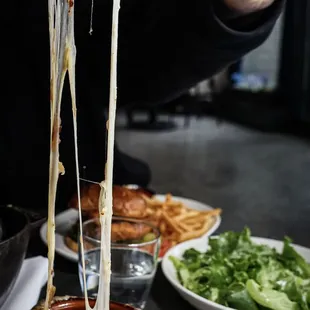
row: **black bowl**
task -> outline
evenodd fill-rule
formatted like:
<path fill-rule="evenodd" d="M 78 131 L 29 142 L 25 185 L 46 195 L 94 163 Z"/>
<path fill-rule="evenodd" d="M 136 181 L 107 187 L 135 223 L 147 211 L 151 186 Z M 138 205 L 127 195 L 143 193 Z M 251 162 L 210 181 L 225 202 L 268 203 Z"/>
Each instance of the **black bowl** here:
<path fill-rule="evenodd" d="M 53 301 L 52 300 L 51 310 L 85 310 L 85 300 L 84 298 L 65 296 L 63 297 L 55 297 Z M 138 310 L 128 305 L 123 305 L 118 303 L 112 302 L 110 302 L 110 310 Z M 44 301 L 32 309 L 33 310 L 40 310 L 44 309 Z M 89 301 L 90 307 L 94 307 L 96 302 L 96 300 L 92 298 L 89 298 Z"/>
<path fill-rule="evenodd" d="M 0 223 L 1 227 L 0 229 L 1 233 L 0 248 L 0 309 L 6 300 L 15 283 L 25 257 L 29 241 L 31 230 L 41 224 L 45 219 L 36 215 L 33 217 L 31 213 L 27 214 L 27 212 L 19 208 L 11 206 L 0 206 Z"/>

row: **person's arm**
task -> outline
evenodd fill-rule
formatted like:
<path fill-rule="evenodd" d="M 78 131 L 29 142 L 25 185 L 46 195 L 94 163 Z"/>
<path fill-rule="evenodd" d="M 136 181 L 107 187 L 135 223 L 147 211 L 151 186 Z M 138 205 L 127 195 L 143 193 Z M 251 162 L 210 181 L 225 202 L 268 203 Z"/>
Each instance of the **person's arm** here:
<path fill-rule="evenodd" d="M 284 0 L 275 0 L 263 9 L 257 11 L 243 10 L 234 6 L 229 6 L 225 0 L 193 0 L 189 1 L 169 0 L 154 0 L 147 3 L 140 14 L 144 18 L 136 20 L 141 24 L 141 31 L 133 33 L 135 38 L 130 39 L 131 44 L 127 50 L 120 49 L 120 99 L 125 98 L 128 103 L 163 103 L 171 101 L 201 81 L 209 78 L 222 69 L 241 58 L 247 53 L 262 44 L 270 34 L 282 10 Z M 237 0 L 242 4 L 248 0 Z M 122 63 L 122 55 L 126 56 Z"/>
<path fill-rule="evenodd" d="M 279 0 L 251 0 L 247 1 L 239 0 L 213 0 L 213 6 L 215 15 L 229 27 L 233 29 L 233 30 L 244 31 L 254 30 L 261 25 L 266 21 L 266 15 L 273 11 L 275 6 L 279 5 Z M 281 1 L 281 6 L 283 5 Z"/>
<path fill-rule="evenodd" d="M 243 57 L 247 53 L 261 45 L 269 36 L 281 12 L 284 5 L 284 0 L 269 0 L 268 5 L 259 8 L 251 9 L 242 5 L 252 0 L 196 0 L 195 5 L 191 12 L 192 16 L 191 21 L 187 23 L 186 35 L 187 46 L 194 47 L 191 54 L 198 66 L 195 67 L 196 80 L 205 79 L 211 76 L 223 68 Z M 238 2 L 240 7 L 229 5 L 227 3 Z M 183 14 L 188 14 L 185 9 Z"/>
<path fill-rule="evenodd" d="M 238 12 L 243 15 L 260 11 L 265 9 L 271 6 L 275 1 L 276 0 L 217 0 L 217 2 L 223 2 L 226 6 L 235 11 Z"/>

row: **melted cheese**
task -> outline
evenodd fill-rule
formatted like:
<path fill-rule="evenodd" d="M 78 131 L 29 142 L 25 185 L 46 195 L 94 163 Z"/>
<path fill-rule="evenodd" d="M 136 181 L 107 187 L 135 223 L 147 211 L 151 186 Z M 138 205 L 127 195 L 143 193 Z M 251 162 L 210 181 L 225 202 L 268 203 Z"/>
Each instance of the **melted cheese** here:
<path fill-rule="evenodd" d="M 69 73 L 74 120 L 76 116 L 75 109 L 75 71 L 74 73 L 76 53 L 74 38 L 74 15 L 73 6 L 74 4 L 72 0 L 48 0 L 49 22 L 50 48 L 50 90 L 51 120 L 50 157 L 48 210 L 48 225 L 47 229 L 48 251 L 48 280 L 46 296 L 44 307 L 45 310 L 49 309 L 56 290 L 53 284 L 55 248 L 55 206 L 57 186 L 59 174 L 64 174 L 64 167 L 59 161 L 59 146 L 60 140 L 59 136 L 60 130 L 60 119 L 61 103 L 64 80 L 68 69 Z M 76 162 L 78 168 L 78 160 L 76 154 Z M 76 131 L 76 122 L 75 124 L 75 133 Z M 77 176 L 79 172 L 77 168 Z M 79 186 L 78 188 L 78 196 L 79 194 Z"/>
<path fill-rule="evenodd" d="M 49 0 L 48 4 L 49 14 L 50 49 L 51 67 L 51 136 L 49 193 L 48 216 L 48 247 L 49 273 L 47 291 L 44 309 L 48 310 L 55 292 L 55 288 L 53 285 L 53 270 L 55 250 L 55 207 L 56 193 L 59 173 L 64 172 L 63 166 L 59 162 L 59 144 L 60 114 L 62 93 L 65 76 L 68 70 L 72 102 L 74 137 L 76 172 L 77 190 L 79 213 L 79 220 L 81 235 L 81 243 L 83 275 L 86 309 L 91 310 L 88 300 L 88 296 L 86 286 L 86 278 L 84 254 L 81 207 L 80 200 L 80 185 L 77 134 L 76 105 L 75 78 L 76 50 L 74 39 L 74 4 L 72 0 Z M 118 25 L 120 4 L 120 0 L 114 0 L 113 6 L 112 29 L 111 60 L 110 87 L 109 119 L 107 157 L 105 182 L 101 182 L 101 190 L 99 204 L 101 231 L 101 255 L 100 278 L 99 288 L 97 301 L 94 309 L 99 310 L 109 310 L 110 294 L 111 252 L 110 242 L 111 238 L 112 208 L 113 173 L 115 126 L 117 91 L 117 59 L 118 37 Z M 91 26 L 90 33 L 92 30 L 92 16 L 91 19 Z M 93 12 L 93 1 L 92 4 L 92 10 L 91 15 Z"/>
<path fill-rule="evenodd" d="M 83 279 L 85 295 L 86 305 L 86 309 L 91 309 L 88 302 L 88 296 L 86 286 L 85 260 L 84 250 L 83 235 L 83 228 L 81 203 L 80 186 L 80 175 L 79 166 L 78 149 L 77 126 L 77 119 L 76 96 L 75 74 L 76 58 L 76 51 L 74 33 L 74 8 L 72 8 L 71 17 L 69 21 L 68 30 L 68 43 L 67 48 L 68 54 L 68 70 L 72 104 L 73 125 L 74 135 L 75 163 L 76 165 L 76 175 L 77 195 L 79 216 L 80 236 L 81 250 L 83 273 Z"/>
<path fill-rule="evenodd" d="M 111 227 L 113 211 L 112 207 L 113 203 L 113 174 L 114 152 L 115 128 L 117 93 L 117 61 L 118 39 L 118 30 L 119 18 L 120 0 L 114 0 L 113 4 L 112 21 L 111 55 L 110 87 L 109 109 L 108 130 L 106 174 L 105 191 L 103 186 L 101 192 L 106 194 L 101 196 L 101 203 L 102 209 L 100 213 L 101 231 L 101 256 L 100 279 L 96 305 L 97 310 L 109 310 L 110 296 L 111 257 Z"/>
<path fill-rule="evenodd" d="M 50 86 L 51 124 L 50 133 L 51 131 L 50 146 L 50 159 L 48 208 L 48 221 L 47 230 L 48 252 L 48 278 L 46 298 L 44 308 L 45 310 L 49 309 L 53 297 L 55 293 L 55 288 L 53 285 L 53 279 L 54 271 L 53 271 L 55 251 L 55 204 L 59 170 L 59 131 L 60 123 L 61 85 L 63 69 L 61 66 L 60 55 L 64 55 L 64 49 L 60 48 L 61 43 L 60 34 L 60 27 L 59 4 L 56 4 L 54 0 L 49 0 L 48 4 L 49 12 L 50 53 L 50 70 L 51 78 Z"/>
<path fill-rule="evenodd" d="M 92 35 L 93 31 L 93 20 L 94 4 L 94 0 L 92 0 L 91 4 L 91 8 L 90 23 L 90 27 L 89 34 Z"/>

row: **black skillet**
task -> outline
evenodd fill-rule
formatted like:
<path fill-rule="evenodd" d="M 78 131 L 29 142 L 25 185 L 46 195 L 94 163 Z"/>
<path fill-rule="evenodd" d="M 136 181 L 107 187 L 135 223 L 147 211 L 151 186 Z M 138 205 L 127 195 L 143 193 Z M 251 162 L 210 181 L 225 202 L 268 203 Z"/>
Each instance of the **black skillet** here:
<path fill-rule="evenodd" d="M 21 268 L 24 259 L 26 254 L 30 236 L 32 231 L 43 223 L 46 220 L 39 215 L 20 208 L 9 205 L 7 206 L 0 206 L 0 308 L 3 305 L 14 285 Z"/>

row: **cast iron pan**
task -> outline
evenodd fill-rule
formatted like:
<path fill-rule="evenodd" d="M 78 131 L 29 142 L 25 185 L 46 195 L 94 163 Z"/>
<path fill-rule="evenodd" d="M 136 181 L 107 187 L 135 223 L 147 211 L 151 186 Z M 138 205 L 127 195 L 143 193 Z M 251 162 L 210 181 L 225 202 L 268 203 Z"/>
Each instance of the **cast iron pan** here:
<path fill-rule="evenodd" d="M 20 208 L 9 205 L 10 206 L 0 206 L 0 308 L 3 305 L 14 285 L 25 257 L 31 232 L 35 228 L 42 224 L 46 220 L 37 214 L 29 212 Z"/>

